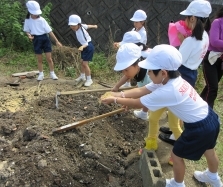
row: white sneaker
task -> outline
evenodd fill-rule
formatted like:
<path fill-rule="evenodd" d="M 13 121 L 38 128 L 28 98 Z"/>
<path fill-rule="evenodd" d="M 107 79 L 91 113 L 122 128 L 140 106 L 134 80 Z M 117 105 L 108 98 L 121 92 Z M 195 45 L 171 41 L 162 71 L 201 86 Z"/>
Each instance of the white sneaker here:
<path fill-rule="evenodd" d="M 197 180 L 201 182 L 208 183 L 213 187 L 221 187 L 223 186 L 223 182 L 222 184 L 220 177 L 218 176 L 216 180 L 213 180 L 209 178 L 208 173 L 207 175 L 208 170 L 206 170 L 202 172 L 200 171 L 196 171 L 194 172 L 194 176 Z"/>
<path fill-rule="evenodd" d="M 81 81 L 86 81 L 86 77 L 79 76 L 77 79 L 74 80 L 78 82 Z"/>
<path fill-rule="evenodd" d="M 37 79 L 38 81 L 42 81 L 44 78 L 44 74 L 39 74 L 38 78 Z"/>
<path fill-rule="evenodd" d="M 88 87 L 93 83 L 92 79 L 90 79 L 86 81 L 84 85 L 84 86 Z"/>
<path fill-rule="evenodd" d="M 170 178 L 172 179 L 166 179 L 166 186 L 164 187 L 178 187 L 178 186 L 175 182 L 174 178 Z M 181 187 L 186 187 L 183 181 L 183 185 L 182 183 Z"/>
<path fill-rule="evenodd" d="M 131 86 L 130 82 L 127 82 L 120 87 L 120 88 L 124 88 L 131 87 Z"/>
<path fill-rule="evenodd" d="M 134 113 L 135 117 L 139 118 L 143 120 L 148 120 L 148 112 L 146 112 L 146 113 L 141 110 L 140 111 L 136 110 L 134 110 Z"/>
<path fill-rule="evenodd" d="M 51 73 L 50 76 L 53 80 L 58 80 L 58 78 L 55 73 Z"/>

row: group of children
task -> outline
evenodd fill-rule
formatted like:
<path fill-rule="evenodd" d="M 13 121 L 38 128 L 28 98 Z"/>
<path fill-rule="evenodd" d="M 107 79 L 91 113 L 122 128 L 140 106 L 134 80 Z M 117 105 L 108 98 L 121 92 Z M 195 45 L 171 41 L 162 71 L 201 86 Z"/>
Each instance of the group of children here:
<path fill-rule="evenodd" d="M 197 68 L 201 63 L 208 49 L 209 43 L 208 33 L 210 26 L 209 15 L 212 11 L 210 3 L 205 0 L 193 0 L 186 9 L 179 14 L 186 16 L 184 21 L 179 21 L 176 25 L 176 29 L 179 29 L 176 36 L 179 41 L 179 50 L 170 45 L 158 45 L 148 52 L 146 59 L 142 61 L 142 47 L 138 45 L 134 37 L 126 42 L 125 37 L 128 33 L 125 34 L 119 48 L 116 57 L 116 63 L 114 70 L 123 72 L 124 76 L 115 86 L 112 91 L 112 96 L 102 99 L 102 102 L 106 104 L 114 103 L 122 105 L 129 108 L 141 108 L 150 110 L 149 121 L 149 131 L 145 148 L 157 150 L 158 146 L 157 142 L 158 130 L 158 120 L 160 116 L 167 108 L 169 116 L 169 126 L 173 133 L 175 139 L 170 161 L 173 163 L 174 178 L 166 180 L 166 187 L 184 187 L 185 164 L 183 159 L 199 160 L 203 154 L 207 160 L 208 168 L 204 171 L 194 171 L 194 177 L 201 182 L 206 182 L 215 187 L 222 187 L 223 185 L 217 172 L 219 163 L 218 158 L 214 150 L 219 132 L 220 126 L 218 115 L 212 109 L 197 93 L 194 88 L 197 77 Z M 123 92 L 116 92 L 121 85 L 128 79 L 134 78 L 138 81 L 142 81 L 138 77 L 146 77 L 144 72 L 148 72 L 149 78 L 146 87 L 142 85 L 138 88 Z M 184 131 L 182 131 L 180 124 L 180 119 L 183 123 Z M 146 116 L 140 115 L 140 119 L 146 119 Z M 153 116 L 157 114 L 158 118 Z"/>
<path fill-rule="evenodd" d="M 50 38 L 49 40 L 48 34 L 55 41 L 57 46 L 62 46 L 53 33 L 52 30 L 47 22 L 44 18 L 40 16 L 42 13 L 39 3 L 33 0 L 29 0 L 26 4 L 28 11 L 24 24 L 24 31 L 27 35 L 29 39 L 33 42 L 34 50 L 37 58 L 38 64 L 39 75 L 37 79 L 38 81 L 42 81 L 44 78 L 43 67 L 42 63 L 43 61 L 42 53 L 44 52 L 50 69 L 50 77 L 54 80 L 58 79 L 54 71 L 54 66 L 51 55 L 52 48 Z M 81 81 L 81 80 L 85 81 L 85 86 L 90 86 L 93 82 L 91 78 L 91 72 L 88 63 L 90 61 L 92 61 L 94 51 L 94 47 L 91 41 L 91 38 L 87 31 L 87 29 L 93 28 L 97 28 L 97 25 L 87 25 L 81 23 L 81 18 L 77 15 L 71 15 L 69 18 L 69 22 L 68 24 L 70 27 L 76 34 L 77 39 L 81 45 L 78 49 L 81 53 L 81 75 L 74 81 Z"/>
<path fill-rule="evenodd" d="M 210 3 L 205 0 L 193 0 L 186 9 L 180 13 L 186 18 L 170 25 L 168 34 L 171 45 L 158 45 L 151 49 L 146 46 L 147 41 L 147 37 L 145 25 L 147 16 L 145 12 L 138 9 L 130 20 L 134 22 L 134 28 L 130 31 L 125 33 L 122 41 L 114 43 L 114 47 L 118 49 L 116 59 L 115 71 L 122 71 L 124 75 L 116 84 L 112 89 L 112 96 L 102 99 L 103 103 L 108 104 L 113 103 L 120 104 L 129 108 L 142 109 L 134 111 L 134 115 L 139 118 L 145 120 L 149 120 L 149 130 L 148 135 L 145 139 L 146 144 L 145 148 L 156 150 L 158 146 L 157 140 L 159 128 L 159 120 L 163 112 L 168 110 L 168 120 L 170 129 L 160 128 L 163 133 L 159 135 L 160 139 L 166 141 L 170 138 L 174 139 L 174 145 L 169 162 L 173 164 L 174 178 L 166 180 L 166 187 L 184 187 L 185 164 L 183 159 L 199 160 L 203 154 L 207 161 L 208 168 L 204 171 L 194 171 L 194 177 L 201 182 L 206 182 L 215 187 L 222 187 L 223 185 L 217 172 L 219 163 L 218 158 L 214 149 L 220 129 L 219 117 L 197 93 L 194 88 L 197 77 L 197 69 L 207 52 L 209 44 L 208 32 L 210 28 L 210 24 L 209 15 L 212 10 Z M 50 68 L 50 74 L 52 79 L 58 79 L 53 70 L 53 64 L 51 56 L 51 46 L 47 34 L 48 34 L 56 41 L 57 45 L 61 46 L 44 18 L 40 17 L 41 11 L 39 5 L 36 1 L 28 1 L 26 5 L 29 13 L 24 25 L 24 30 L 33 42 L 34 50 L 38 60 L 39 75 L 38 80 L 43 80 L 44 76 L 42 66 L 42 50 L 46 53 L 47 60 Z M 70 15 L 68 24 L 75 33 L 80 44 L 79 51 L 81 51 L 81 75 L 75 81 L 85 80 L 85 86 L 89 86 L 93 83 L 88 62 L 92 60 L 94 48 L 91 42 L 91 38 L 86 30 L 90 28 L 97 28 L 97 25 L 86 25 L 81 23 L 81 18 L 77 15 Z M 121 86 L 130 86 L 129 80 L 134 78 L 137 82 L 138 88 L 123 92 L 117 92 Z M 184 130 L 180 129 L 183 121 Z M 148 119 L 148 109 L 150 111 Z M 164 134 L 168 131 L 168 135 Z"/>

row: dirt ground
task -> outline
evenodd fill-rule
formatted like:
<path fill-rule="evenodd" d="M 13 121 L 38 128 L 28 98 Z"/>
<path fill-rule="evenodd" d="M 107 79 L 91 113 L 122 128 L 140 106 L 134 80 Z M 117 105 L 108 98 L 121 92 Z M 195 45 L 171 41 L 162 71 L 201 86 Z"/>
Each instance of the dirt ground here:
<path fill-rule="evenodd" d="M 75 129 L 60 133 L 52 133 L 52 130 L 58 127 L 86 119 L 118 109 L 121 106 L 111 105 L 111 106 L 100 104 L 98 99 L 103 93 L 91 93 L 75 95 L 61 95 L 59 98 L 59 108 L 55 108 L 55 95 L 57 91 L 69 91 L 77 89 L 74 85 L 74 80 L 59 79 L 58 81 L 46 79 L 39 85 L 36 79 L 22 79 L 20 86 L 15 87 L 6 85 L 7 82 L 16 80 L 6 77 L 0 77 L 0 88 L 1 92 L 0 97 L 0 187 L 110 187 L 117 187 L 121 186 L 130 187 L 142 187 L 142 178 L 139 169 L 139 157 L 138 152 L 139 148 L 144 147 L 144 138 L 147 133 L 147 123 L 133 116 L 132 111 L 124 112 L 105 118 L 99 120 L 93 121 Z M 157 154 L 161 164 L 164 175 L 164 177 L 169 178 L 173 176 L 171 167 L 167 163 L 172 146 L 159 141 L 159 147 Z M 194 169 L 192 163 L 187 161 L 187 169 L 185 182 L 188 187 L 201 186 L 205 186 L 195 181 L 192 177 Z M 167 121 L 165 113 L 159 125 L 166 125 Z M 103 87 L 95 83 L 90 89 L 103 88 Z"/>

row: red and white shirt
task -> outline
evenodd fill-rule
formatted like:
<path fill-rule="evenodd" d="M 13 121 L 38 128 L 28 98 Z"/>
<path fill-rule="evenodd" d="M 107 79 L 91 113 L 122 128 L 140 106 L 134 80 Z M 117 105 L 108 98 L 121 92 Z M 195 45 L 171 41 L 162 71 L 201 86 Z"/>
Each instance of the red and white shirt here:
<path fill-rule="evenodd" d="M 209 37 L 206 31 L 204 31 L 202 38 L 202 40 L 198 40 L 194 37 L 188 36 L 190 37 L 185 38 L 180 47 L 179 50 L 181 54 L 183 59 L 182 64 L 183 65 L 188 68 L 192 70 L 196 70 L 198 68 L 202 61 L 208 49 L 209 43 Z"/>
<path fill-rule="evenodd" d="M 149 94 L 141 97 L 140 100 L 142 104 L 150 110 L 153 111 L 166 107 L 174 114 L 180 119 L 185 122 L 190 123 L 196 122 L 201 120 L 205 118 L 208 114 L 208 105 L 199 95 L 189 83 L 180 77 L 174 79 L 170 79 L 165 85 L 151 83 L 146 85 L 146 88 L 152 92 L 152 93 Z"/>

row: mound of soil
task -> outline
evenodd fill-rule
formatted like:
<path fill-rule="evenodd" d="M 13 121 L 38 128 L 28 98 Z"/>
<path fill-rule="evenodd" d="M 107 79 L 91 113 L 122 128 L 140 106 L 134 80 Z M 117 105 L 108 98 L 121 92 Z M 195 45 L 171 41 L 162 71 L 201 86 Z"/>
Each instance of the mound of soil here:
<path fill-rule="evenodd" d="M 32 84 L 29 82 L 23 83 L 18 87 L 2 87 L 3 93 L 0 99 L 1 110 L 0 117 L 0 183 L 4 186 L 33 186 L 74 186 L 78 187 L 87 186 L 140 186 L 142 183 L 137 164 L 138 160 L 138 156 L 137 152 L 140 146 L 143 146 L 143 138 L 142 131 L 147 127 L 146 123 L 133 117 L 129 112 L 125 112 L 86 124 L 75 129 L 65 132 L 52 134 L 52 129 L 71 123 L 86 119 L 118 109 L 121 106 L 115 105 L 104 105 L 99 103 L 98 99 L 102 93 L 98 93 L 62 96 L 59 97 L 59 108 L 55 108 L 55 95 L 57 88 L 68 90 L 74 90 L 74 87 L 57 82 L 48 80 L 50 82 L 42 85 L 38 96 L 33 96 L 38 86 L 36 82 Z"/>

